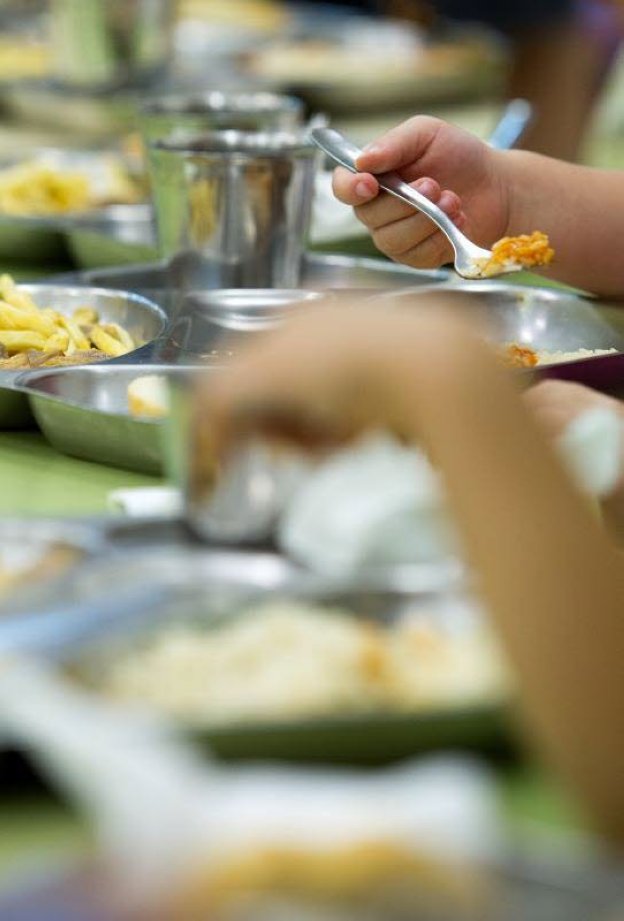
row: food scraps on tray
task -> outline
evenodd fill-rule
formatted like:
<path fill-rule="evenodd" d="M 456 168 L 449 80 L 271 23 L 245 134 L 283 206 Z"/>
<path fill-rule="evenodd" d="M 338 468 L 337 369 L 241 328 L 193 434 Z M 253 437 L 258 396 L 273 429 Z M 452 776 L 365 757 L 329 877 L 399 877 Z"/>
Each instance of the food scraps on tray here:
<path fill-rule="evenodd" d="M 31 585 L 33 581 L 42 582 L 62 574 L 82 557 L 83 553 L 79 548 L 59 541 L 41 545 L 8 545 L 0 546 L 0 600 L 27 585 Z"/>
<path fill-rule="evenodd" d="M 68 317 L 53 308 L 39 308 L 28 292 L 20 289 L 10 275 L 1 275 L 0 280 L 0 370 L 16 370 L 32 368 L 81 364 L 123 355 L 135 349 L 138 344 L 126 329 L 116 323 L 103 323 L 95 309 L 87 305 L 78 308 Z"/>
<path fill-rule="evenodd" d="M 514 343 L 510 343 L 500 347 L 497 354 L 500 360 L 506 366 L 516 368 L 529 368 L 539 366 L 564 363 L 584 359 L 591 358 L 606 354 L 617 353 L 617 349 L 613 348 L 603 349 L 591 349 L 581 348 L 569 351 L 557 350 L 536 350 L 529 346 Z"/>
<path fill-rule="evenodd" d="M 143 375 L 131 381 L 128 387 L 128 407 L 132 416 L 159 418 L 167 415 L 169 411 L 169 399 L 166 378 L 161 375 Z"/>

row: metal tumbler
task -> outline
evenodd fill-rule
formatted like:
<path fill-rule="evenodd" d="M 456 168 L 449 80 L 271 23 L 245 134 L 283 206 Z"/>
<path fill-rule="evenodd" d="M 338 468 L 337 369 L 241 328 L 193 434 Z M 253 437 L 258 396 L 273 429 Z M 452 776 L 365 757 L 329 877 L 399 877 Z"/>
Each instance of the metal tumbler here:
<path fill-rule="evenodd" d="M 224 131 L 181 140 L 177 138 L 151 143 L 149 150 L 151 176 L 161 254 L 169 262 L 174 286 L 180 293 L 210 288 L 295 288 L 298 284 L 310 216 L 318 154 L 316 149 L 304 133 L 252 133 Z"/>
<path fill-rule="evenodd" d="M 51 37 L 53 68 L 53 77 L 62 84 L 79 89 L 99 91 L 145 86 L 166 71 L 171 55 L 174 5 L 172 0 L 51 0 Z"/>
<path fill-rule="evenodd" d="M 146 143 L 152 142 L 166 138 L 179 130 L 198 134 L 211 131 L 234 130 L 255 132 L 262 131 L 294 131 L 301 125 L 303 117 L 303 102 L 296 97 L 266 92 L 240 91 L 214 91 L 195 94 L 169 95 L 144 101 L 139 112 L 139 126 Z"/>

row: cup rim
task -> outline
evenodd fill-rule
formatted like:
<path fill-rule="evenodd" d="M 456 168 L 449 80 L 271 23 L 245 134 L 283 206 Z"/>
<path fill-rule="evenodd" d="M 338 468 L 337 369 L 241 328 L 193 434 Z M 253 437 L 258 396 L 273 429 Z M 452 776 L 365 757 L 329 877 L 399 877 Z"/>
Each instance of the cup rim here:
<path fill-rule="evenodd" d="M 296 96 L 252 89 L 244 90 L 211 90 L 202 92 L 170 94 L 160 97 L 146 100 L 141 104 L 140 111 L 143 116 L 200 115 L 210 113 L 250 114 L 288 112 L 297 113 L 303 111 L 303 101 Z"/>
<path fill-rule="evenodd" d="M 233 129 L 195 133 L 186 133 L 174 132 L 167 137 L 151 141 L 148 146 L 151 151 L 175 155 L 214 157 L 221 157 L 228 154 L 240 157 L 256 159 L 260 157 L 271 158 L 292 154 L 315 155 L 319 150 L 306 132 L 272 131 L 262 131 L 252 132 Z"/>

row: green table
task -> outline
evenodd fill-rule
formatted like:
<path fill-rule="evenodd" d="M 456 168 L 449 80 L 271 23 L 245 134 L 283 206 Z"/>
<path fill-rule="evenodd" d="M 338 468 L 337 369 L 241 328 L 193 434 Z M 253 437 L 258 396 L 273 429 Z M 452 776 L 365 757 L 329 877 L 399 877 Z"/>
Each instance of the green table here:
<path fill-rule="evenodd" d="M 116 488 L 156 485 L 162 482 L 159 478 L 108 467 L 62 455 L 48 445 L 43 436 L 36 432 L 18 433 L 0 433 L 0 516 L 37 515 L 41 516 L 58 515 L 62 516 L 100 514 L 106 511 L 108 493 Z"/>

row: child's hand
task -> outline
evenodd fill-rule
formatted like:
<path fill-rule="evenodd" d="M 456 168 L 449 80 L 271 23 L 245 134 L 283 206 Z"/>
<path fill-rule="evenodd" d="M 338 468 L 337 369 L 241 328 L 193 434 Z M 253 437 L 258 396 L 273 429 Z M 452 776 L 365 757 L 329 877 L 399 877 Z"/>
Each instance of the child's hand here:
<path fill-rule="evenodd" d="M 437 119 L 417 116 L 389 131 L 365 150 L 357 164 L 364 172 L 355 175 L 342 168 L 335 170 L 333 187 L 336 198 L 355 208 L 356 215 L 371 231 L 376 246 L 384 253 L 397 261 L 419 268 L 434 268 L 452 261 L 453 255 L 447 240 L 427 218 L 405 203 L 387 194 L 381 194 L 373 174 L 395 170 L 424 195 L 439 205 L 473 241 L 487 247 L 506 234 L 509 222 L 509 194 L 503 156 L 467 132 Z"/>
<path fill-rule="evenodd" d="M 586 410 L 603 407 L 611 409 L 624 418 L 624 405 L 618 400 L 576 383 L 554 380 L 545 380 L 527 390 L 524 398 L 531 411 L 548 436 L 554 439 L 560 436 L 574 419 Z"/>
<path fill-rule="evenodd" d="M 613 410 L 624 420 L 624 404 L 618 400 L 575 383 L 553 380 L 546 380 L 529 389 L 524 396 L 525 401 L 541 428 L 550 438 L 555 439 L 562 435 L 571 422 L 586 410 L 603 407 Z M 602 503 L 603 515 L 613 535 L 620 544 L 624 544 L 624 424 L 623 429 L 620 460 L 620 475 L 619 482 L 613 492 Z"/>

